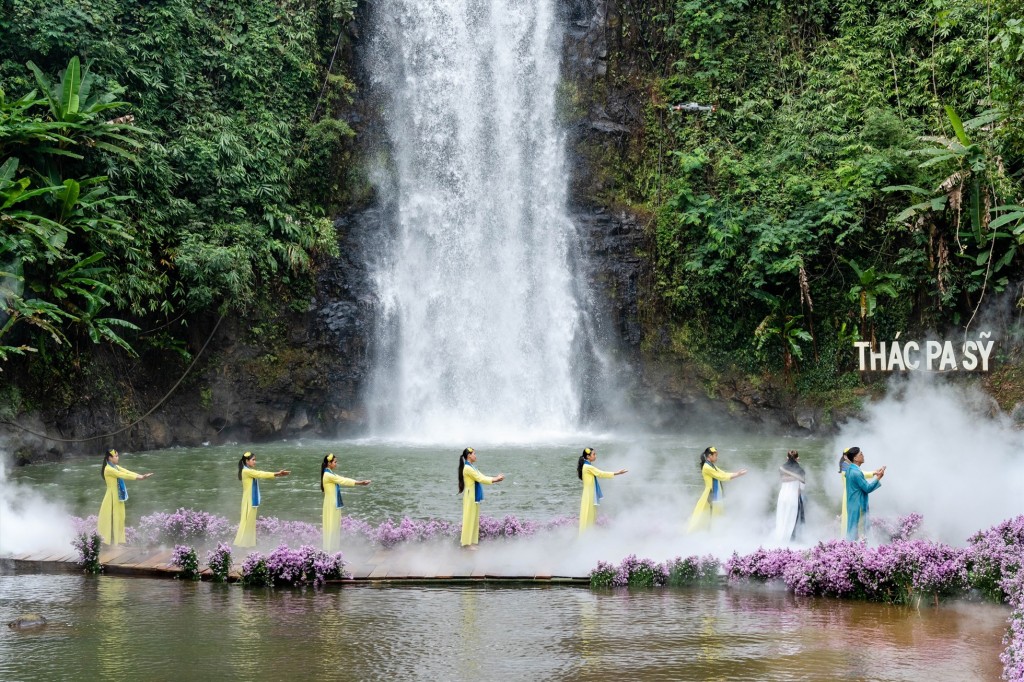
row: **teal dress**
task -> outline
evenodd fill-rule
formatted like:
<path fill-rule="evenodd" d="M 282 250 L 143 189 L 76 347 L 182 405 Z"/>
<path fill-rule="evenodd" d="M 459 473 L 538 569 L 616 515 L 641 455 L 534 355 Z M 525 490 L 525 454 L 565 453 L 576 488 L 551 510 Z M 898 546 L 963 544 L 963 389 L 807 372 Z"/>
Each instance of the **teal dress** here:
<path fill-rule="evenodd" d="M 869 507 L 869 494 L 880 486 L 880 480 L 874 480 L 869 484 L 859 466 L 851 464 L 846 472 L 847 527 L 846 536 L 848 540 L 857 540 L 864 535 Z"/>

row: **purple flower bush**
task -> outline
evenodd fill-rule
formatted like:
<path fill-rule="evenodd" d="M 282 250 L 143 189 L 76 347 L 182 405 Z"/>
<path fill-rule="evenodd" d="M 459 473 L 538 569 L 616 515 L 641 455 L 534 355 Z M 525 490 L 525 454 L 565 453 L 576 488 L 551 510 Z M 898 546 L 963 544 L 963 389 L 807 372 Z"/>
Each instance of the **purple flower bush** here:
<path fill-rule="evenodd" d="M 243 584 L 255 586 L 306 585 L 320 586 L 328 580 L 348 578 L 344 571 L 345 563 L 341 552 L 330 555 L 323 551 L 307 545 L 294 550 L 282 544 L 267 556 L 254 552 L 249 554 L 241 567 L 241 577 Z"/>
<path fill-rule="evenodd" d="M 207 558 L 207 564 L 211 571 L 214 582 L 226 582 L 229 574 L 232 562 L 231 549 L 229 545 L 224 543 L 218 543 L 217 547 L 208 553 Z"/>
<path fill-rule="evenodd" d="M 791 549 L 776 549 L 768 550 L 760 548 L 752 553 L 742 557 L 734 552 L 731 558 L 724 564 L 724 570 L 729 579 L 748 579 L 766 582 L 774 580 L 781 580 L 786 567 L 798 558 L 799 551 Z"/>
<path fill-rule="evenodd" d="M 98 527 L 98 515 L 91 515 L 84 518 L 73 516 L 71 518 L 71 522 L 72 528 L 76 536 L 96 531 Z"/>
<path fill-rule="evenodd" d="M 1015 575 L 1003 580 L 1002 589 L 1008 595 L 1007 600 L 1013 609 L 1010 617 L 1008 630 L 1004 636 L 1003 643 L 1006 647 L 999 657 L 1004 666 L 1003 678 L 1012 682 L 1024 682 L 1024 571 L 1018 571 Z"/>
<path fill-rule="evenodd" d="M 180 508 L 173 513 L 155 513 L 141 518 L 138 529 L 126 527 L 127 544 L 187 544 L 198 546 L 229 541 L 238 527 L 223 517 L 191 509 Z M 366 542 L 386 548 L 391 548 L 403 543 L 415 543 L 459 538 L 462 524 L 440 519 L 417 520 L 405 517 L 397 521 L 389 518 L 376 526 L 346 515 L 340 522 L 343 534 L 363 538 Z M 502 518 L 480 517 L 480 538 L 489 540 L 507 538 L 529 537 L 538 533 L 577 527 L 578 517 L 564 516 L 541 522 L 519 519 L 511 514 Z M 321 542 L 321 526 L 299 521 L 287 521 L 272 517 L 258 517 L 256 523 L 257 535 L 263 539 L 291 545 L 315 545 Z M 84 519 L 72 517 L 73 528 L 80 533 L 95 529 L 97 517 L 93 515 Z M 598 525 L 607 525 L 607 520 L 603 517 L 598 520 Z"/>
<path fill-rule="evenodd" d="M 944 544 L 918 540 L 901 540 L 873 548 L 861 542 L 833 540 L 820 543 L 809 550 L 776 549 L 768 550 L 761 548 L 746 556 L 733 555 L 724 569 L 731 580 L 782 581 L 797 595 L 860 599 L 892 603 L 908 603 L 914 595 L 932 595 L 936 598 L 956 594 L 969 588 L 965 551 Z"/>
<path fill-rule="evenodd" d="M 451 540 L 459 537 L 462 524 L 440 519 L 417 520 L 405 516 L 400 520 L 387 519 L 375 527 L 363 521 L 346 516 L 342 518 L 341 525 L 343 533 L 364 538 L 367 542 L 387 548 L 391 548 L 403 543 L 425 542 L 437 540 Z M 543 532 L 578 526 L 578 517 L 559 517 L 543 522 L 521 520 L 511 514 L 501 519 L 485 516 L 480 519 L 480 540 L 527 537 Z"/>
<path fill-rule="evenodd" d="M 375 530 L 372 525 L 360 519 L 349 516 L 343 516 L 341 520 L 341 529 L 343 534 L 353 536 L 363 537 L 369 540 L 373 535 Z"/>
<path fill-rule="evenodd" d="M 232 530 L 232 526 L 226 518 L 201 511 L 179 507 L 174 513 L 156 513 L 141 517 L 138 528 L 138 533 L 141 540 L 148 544 L 193 544 L 217 541 L 225 538 Z"/>
<path fill-rule="evenodd" d="M 969 538 L 966 553 L 967 569 L 972 586 L 992 598 L 1006 601 L 1013 609 L 1008 620 L 1008 628 L 1003 641 L 1005 648 L 999 659 L 1004 664 L 1003 678 L 1012 682 L 1024 682 L 1024 569 L 1024 514 L 996 525 Z"/>
<path fill-rule="evenodd" d="M 721 565 L 717 558 L 711 555 L 701 557 L 691 556 L 684 559 L 679 557 L 669 561 L 665 565 L 668 575 L 667 585 L 674 587 L 717 584 L 719 572 Z"/>
<path fill-rule="evenodd" d="M 1003 678 L 1012 682 L 1024 682 L 1024 570 L 1024 515 L 1003 522 L 969 537 L 967 548 L 959 549 L 941 543 L 909 539 L 921 524 L 921 515 L 911 514 L 900 519 L 896 524 L 876 523 L 892 541 L 874 548 L 862 543 L 837 540 L 822 543 L 804 552 L 786 549 L 766 550 L 762 548 L 746 556 L 733 555 L 725 567 L 730 579 L 781 580 L 796 594 L 873 600 L 894 603 L 908 603 L 915 595 L 932 595 L 936 600 L 974 589 L 994 600 L 1007 602 L 1013 608 L 1004 639 L 1005 651 L 999 656 L 1004 667 Z"/>
<path fill-rule="evenodd" d="M 72 528 L 76 536 L 96 532 L 98 525 L 98 515 L 91 515 L 84 518 L 73 516 L 70 517 Z M 139 543 L 139 535 L 135 528 L 127 525 L 125 529 L 126 540 L 126 544 L 131 545 Z"/>
<path fill-rule="evenodd" d="M 599 562 L 597 566 L 589 575 L 591 588 L 636 587 L 661 587 L 666 585 L 679 586 L 713 582 L 717 581 L 719 561 L 711 556 L 700 557 L 694 556 L 683 559 L 679 557 L 660 564 L 650 559 L 639 559 L 634 555 L 628 555 L 619 566 L 605 562 Z"/>
<path fill-rule="evenodd" d="M 92 517 L 93 521 L 89 531 L 83 530 L 78 531 L 76 536 L 72 543 L 79 556 L 78 562 L 87 573 L 99 573 L 102 569 L 98 559 L 101 545 L 102 539 L 96 530 L 95 517 Z"/>
<path fill-rule="evenodd" d="M 443 520 L 418 521 L 405 516 L 400 522 L 396 522 L 389 518 L 375 528 L 371 527 L 366 539 L 385 548 L 393 547 L 401 543 L 426 541 L 441 537 L 455 537 L 459 531 L 459 527 Z"/>
<path fill-rule="evenodd" d="M 258 517 L 256 523 L 257 536 L 263 538 L 269 537 L 281 543 L 289 543 L 297 545 L 315 545 L 320 543 L 322 538 L 320 526 L 300 521 L 287 521 L 272 517 Z"/>
<path fill-rule="evenodd" d="M 1001 601 L 1008 601 L 1010 595 L 1003 587 L 1004 580 L 1017 574 L 1024 562 L 1024 514 L 998 524 L 987 530 L 980 531 L 968 539 L 967 562 L 972 586 L 990 598 Z"/>
<path fill-rule="evenodd" d="M 886 517 L 870 517 L 870 526 L 889 542 L 901 540 L 909 540 L 919 529 L 923 521 L 923 515 L 916 513 L 912 513 L 905 516 L 899 517 L 894 521 Z"/>
<path fill-rule="evenodd" d="M 198 557 L 194 548 L 186 545 L 175 545 L 170 562 L 181 569 L 181 577 L 192 580 L 199 580 L 200 578 Z"/>

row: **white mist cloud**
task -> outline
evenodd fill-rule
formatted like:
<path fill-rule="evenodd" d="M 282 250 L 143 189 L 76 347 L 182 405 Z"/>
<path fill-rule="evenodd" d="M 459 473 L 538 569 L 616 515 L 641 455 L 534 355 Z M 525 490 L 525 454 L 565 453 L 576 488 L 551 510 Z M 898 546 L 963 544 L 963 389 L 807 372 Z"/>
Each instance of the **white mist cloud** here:
<path fill-rule="evenodd" d="M 70 551 L 74 534 L 68 510 L 62 505 L 46 498 L 37 491 L 9 479 L 7 473 L 7 453 L 0 448 L 0 555 L 6 555 L 47 550 Z"/>
<path fill-rule="evenodd" d="M 975 387 L 951 384 L 942 378 L 926 377 L 894 381 L 888 396 L 866 408 L 862 419 L 844 425 L 821 459 L 808 468 L 807 522 L 795 547 L 806 547 L 841 536 L 838 514 L 843 492 L 837 469 L 839 452 L 856 444 L 866 452 L 866 468 L 888 465 L 882 486 L 871 495 L 871 515 L 893 518 L 916 511 L 924 516 L 921 535 L 961 546 L 971 534 L 1024 512 L 1021 493 L 1024 488 L 1024 435 L 993 407 L 992 400 Z M 693 443 L 679 446 L 687 455 L 663 457 L 651 454 L 639 439 L 635 446 L 605 456 L 602 452 L 596 465 L 606 470 L 630 469 L 627 475 L 601 482 L 606 496 L 598 514 L 612 519 L 606 526 L 593 528 L 581 539 L 570 529 L 482 549 L 475 561 L 485 570 L 500 574 L 537 567 L 557 575 L 586 575 L 600 560 L 618 562 L 630 554 L 661 561 L 680 556 L 711 554 L 725 561 L 733 552 L 746 553 L 758 548 L 782 546 L 774 538 L 774 515 L 779 486 L 778 468 L 788 447 L 799 447 L 799 440 L 767 436 L 760 455 L 752 457 L 742 447 L 732 450 L 721 445 L 732 439 L 719 436 L 720 465 L 729 472 L 747 467 L 749 474 L 726 484 L 726 514 L 715 519 L 712 531 L 687 535 L 686 526 L 702 487 Z M 777 451 L 778 456 L 764 462 L 763 449 Z"/>
<path fill-rule="evenodd" d="M 871 514 L 893 516 L 916 512 L 924 515 L 924 532 L 944 541 L 961 545 L 972 533 L 1024 512 L 1020 494 L 1024 488 L 1024 434 L 1014 428 L 1003 414 L 992 415 L 992 401 L 974 386 L 958 386 L 927 375 L 893 382 L 888 397 L 867 407 L 863 420 L 843 426 L 834 451 L 855 445 L 865 450 L 865 469 L 888 466 L 881 487 L 870 496 Z"/>

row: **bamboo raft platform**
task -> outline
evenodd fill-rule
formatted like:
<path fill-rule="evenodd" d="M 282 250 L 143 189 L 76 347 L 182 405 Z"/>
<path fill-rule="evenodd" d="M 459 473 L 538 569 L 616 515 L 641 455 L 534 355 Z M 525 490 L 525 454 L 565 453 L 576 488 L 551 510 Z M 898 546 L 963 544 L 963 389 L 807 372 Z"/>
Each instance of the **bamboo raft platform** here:
<path fill-rule="evenodd" d="M 399 551 L 381 550 L 366 556 L 356 558 L 344 568 L 352 577 L 331 583 L 352 585 L 461 584 L 478 584 L 589 585 L 589 577 L 553 575 L 549 572 L 538 572 L 532 575 L 506 575 L 496 574 L 484 569 L 475 552 L 465 552 L 454 557 L 437 557 L 428 570 L 419 565 L 422 561 L 413 561 Z M 178 577 L 182 570 L 170 563 L 173 549 L 167 548 L 146 548 L 120 546 L 101 550 L 99 561 L 104 575 L 168 578 Z M 42 551 L 0 557 L 0 571 L 16 573 L 82 573 L 77 553 L 71 549 L 67 551 Z M 210 580 L 213 574 L 205 564 L 201 564 L 200 579 Z M 229 575 L 229 582 L 237 582 L 241 577 L 235 568 Z"/>

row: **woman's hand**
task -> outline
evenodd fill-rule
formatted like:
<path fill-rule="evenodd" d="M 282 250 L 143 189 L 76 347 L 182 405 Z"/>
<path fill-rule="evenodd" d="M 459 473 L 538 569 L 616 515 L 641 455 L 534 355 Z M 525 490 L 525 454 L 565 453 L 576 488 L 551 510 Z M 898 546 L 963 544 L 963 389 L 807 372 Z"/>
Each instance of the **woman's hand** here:
<path fill-rule="evenodd" d="M 273 475 L 276 477 L 281 477 L 286 476 L 290 474 L 290 470 L 280 470 Z"/>
<path fill-rule="evenodd" d="M 626 469 L 621 469 L 615 472 L 614 471 L 614 475 L 621 475 L 627 473 L 628 470 Z"/>
<path fill-rule="evenodd" d="M 152 476 L 154 472 L 148 472 L 150 473 L 143 474 L 139 476 L 139 480 L 146 479 Z"/>
<path fill-rule="evenodd" d="M 500 473 L 500 474 L 493 478 L 492 483 L 497 483 L 503 481 L 505 477 L 503 473 Z"/>
<path fill-rule="evenodd" d="M 745 475 L 749 471 L 746 469 L 741 469 L 735 473 L 733 477 L 735 478 L 738 477 Z"/>
<path fill-rule="evenodd" d="M 356 482 L 356 485 L 362 486 L 366 486 L 370 484 L 372 480 L 361 480 Z"/>

